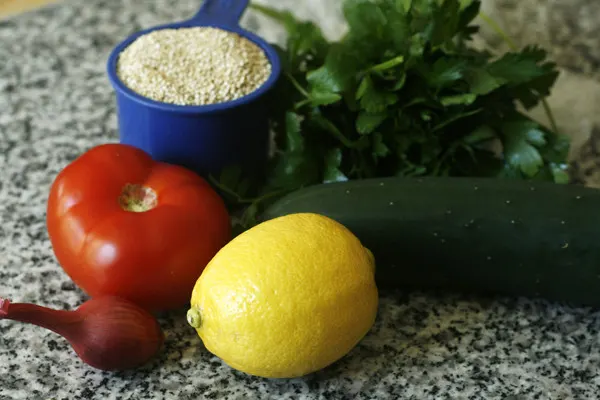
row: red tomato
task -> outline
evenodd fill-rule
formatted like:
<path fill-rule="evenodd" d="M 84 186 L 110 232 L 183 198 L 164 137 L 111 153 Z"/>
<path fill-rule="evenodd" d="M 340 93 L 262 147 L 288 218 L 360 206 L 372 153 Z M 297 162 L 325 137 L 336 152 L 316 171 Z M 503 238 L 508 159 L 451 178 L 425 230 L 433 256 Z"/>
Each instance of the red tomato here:
<path fill-rule="evenodd" d="M 121 144 L 106 144 L 93 148 L 75 160 L 58 174 L 51 188 L 47 208 L 47 227 L 53 250 L 61 266 L 74 282 L 90 296 L 115 295 L 128 299 L 149 310 L 156 312 L 182 307 L 189 302 L 193 286 L 208 262 L 231 238 L 230 220 L 224 202 L 206 181 L 194 173 L 182 167 L 154 161 L 148 154 L 136 148 Z"/>

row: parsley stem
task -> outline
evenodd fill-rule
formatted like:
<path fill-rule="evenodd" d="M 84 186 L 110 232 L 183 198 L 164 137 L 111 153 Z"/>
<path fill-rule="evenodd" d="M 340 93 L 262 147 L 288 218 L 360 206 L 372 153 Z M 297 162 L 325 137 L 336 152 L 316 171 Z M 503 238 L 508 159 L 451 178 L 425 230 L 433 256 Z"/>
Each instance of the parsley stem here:
<path fill-rule="evenodd" d="M 293 189 L 281 189 L 275 191 L 269 192 L 265 194 L 250 201 L 250 203 L 255 204 L 257 205 L 266 201 L 272 198 L 282 196 L 287 194 L 293 191 Z"/>
<path fill-rule="evenodd" d="M 250 205 L 257 205 L 266 201 L 274 197 L 278 197 L 286 194 L 292 191 L 291 189 L 281 189 L 266 193 L 260 196 L 253 198 L 246 198 L 241 196 L 233 190 L 226 186 L 222 184 L 216 179 L 211 175 L 209 175 L 209 181 L 216 187 L 225 193 L 233 197 L 239 206 L 243 204 Z"/>
<path fill-rule="evenodd" d="M 311 100 L 309 99 L 305 99 L 296 103 L 295 102 L 294 108 L 297 110 L 307 104 L 311 102 Z"/>
<path fill-rule="evenodd" d="M 320 127 L 331 134 L 335 138 L 340 141 L 343 145 L 349 148 L 356 148 L 356 143 L 351 141 L 329 120 L 321 115 L 313 116 L 313 121 L 318 123 Z"/>
<path fill-rule="evenodd" d="M 547 116 L 549 120 L 550 126 L 551 124 L 551 129 L 557 134 L 559 133 L 557 124 L 549 104 L 548 103 L 545 98 L 542 98 L 542 105 Z"/>
<path fill-rule="evenodd" d="M 404 57 L 405 56 L 402 55 L 395 57 L 379 64 L 377 64 L 368 69 L 370 70 L 369 71 L 381 72 L 382 71 L 392 68 L 401 64 L 404 62 Z"/>
<path fill-rule="evenodd" d="M 489 25 L 492 30 L 502 38 L 512 51 L 518 51 L 518 47 L 516 44 L 503 30 L 493 19 L 484 12 L 480 12 L 479 15 L 481 19 Z"/>
<path fill-rule="evenodd" d="M 225 193 L 229 195 L 234 198 L 235 198 L 236 202 L 240 204 L 249 204 L 253 202 L 255 200 L 247 199 L 246 199 L 241 196 L 233 190 L 226 186 L 221 184 L 220 182 L 211 175 L 209 177 L 209 181 L 216 187 Z"/>
<path fill-rule="evenodd" d="M 288 72 L 285 73 L 285 74 L 291 82 L 296 89 L 304 96 L 308 98 L 310 97 L 309 93 L 305 90 L 295 78 Z"/>
<path fill-rule="evenodd" d="M 501 37 L 512 51 L 518 51 L 518 46 L 490 16 L 483 12 L 480 12 L 479 15 L 482 20 L 497 34 Z M 552 131 L 556 134 L 559 133 L 557 124 L 546 98 L 539 96 L 543 107 L 546 114 L 550 123 Z"/>

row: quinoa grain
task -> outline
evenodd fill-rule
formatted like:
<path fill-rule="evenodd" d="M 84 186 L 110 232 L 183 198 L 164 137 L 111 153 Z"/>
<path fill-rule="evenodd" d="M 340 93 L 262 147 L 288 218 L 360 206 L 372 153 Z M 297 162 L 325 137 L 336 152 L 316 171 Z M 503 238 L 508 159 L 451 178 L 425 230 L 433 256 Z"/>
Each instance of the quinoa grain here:
<path fill-rule="evenodd" d="M 255 44 L 237 34 L 216 28 L 208 27 L 196 27 L 192 28 L 166 29 L 151 32 L 138 38 L 120 54 L 117 65 L 117 74 L 123 83 L 134 92 L 156 101 L 180 105 L 201 105 L 214 104 L 234 100 L 249 94 L 256 90 L 267 80 L 271 73 L 271 66 L 263 50 Z"/>

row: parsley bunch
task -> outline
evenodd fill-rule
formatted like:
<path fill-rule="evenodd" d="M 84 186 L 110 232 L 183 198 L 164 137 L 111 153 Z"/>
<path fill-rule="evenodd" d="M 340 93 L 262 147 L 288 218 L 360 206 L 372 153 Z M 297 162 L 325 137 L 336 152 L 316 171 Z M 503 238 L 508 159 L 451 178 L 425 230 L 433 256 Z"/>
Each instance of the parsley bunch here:
<path fill-rule="evenodd" d="M 556 65 L 546 60 L 546 52 L 535 46 L 497 56 L 470 45 L 471 37 L 479 30 L 473 23 L 479 12 L 480 0 L 346 0 L 342 8 L 350 30 L 340 41 L 327 42 L 318 26 L 311 22 L 297 20 L 293 14 L 258 5 L 251 7 L 283 24 L 288 33 L 286 48 L 279 48 L 284 74 L 272 95 L 271 118 L 277 148 L 270 167 L 265 185 L 246 198 L 249 185 L 240 181 L 240 171 L 229 169 L 214 183 L 235 201 L 248 206 L 242 224 L 251 225 L 262 205 L 282 194 L 312 184 L 388 176 L 478 176 L 544 180 L 567 183 L 566 161 L 569 145 L 568 139 L 528 118 L 519 110 L 532 108 L 548 95 L 558 76 Z"/>

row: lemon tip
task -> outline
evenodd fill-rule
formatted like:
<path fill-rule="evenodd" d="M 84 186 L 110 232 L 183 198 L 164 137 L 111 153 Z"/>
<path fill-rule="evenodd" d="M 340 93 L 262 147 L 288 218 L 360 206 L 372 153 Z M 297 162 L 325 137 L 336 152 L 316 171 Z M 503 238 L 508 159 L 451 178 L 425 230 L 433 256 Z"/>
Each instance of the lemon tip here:
<path fill-rule="evenodd" d="M 191 307 L 188 311 L 186 316 L 188 324 L 194 328 L 196 329 L 200 328 L 202 321 L 202 319 L 200 313 L 198 309 Z"/>

